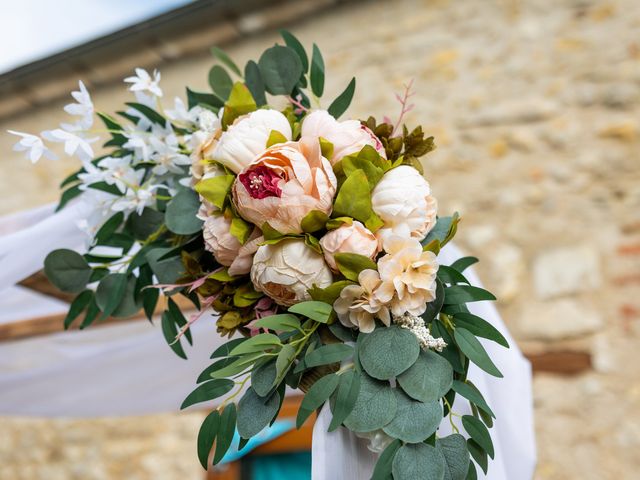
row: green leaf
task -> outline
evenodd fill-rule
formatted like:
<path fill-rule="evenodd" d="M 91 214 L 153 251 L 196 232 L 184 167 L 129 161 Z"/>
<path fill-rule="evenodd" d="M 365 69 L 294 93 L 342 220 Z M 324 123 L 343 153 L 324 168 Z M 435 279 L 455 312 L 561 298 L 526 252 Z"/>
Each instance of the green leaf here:
<path fill-rule="evenodd" d="M 231 352 L 234 348 L 248 339 L 249 338 L 242 337 L 240 338 L 236 338 L 231 340 L 220 346 L 211 354 L 210 359 L 219 358 L 223 357 L 230 356 Z"/>
<path fill-rule="evenodd" d="M 208 201 L 220 209 L 223 209 L 224 204 L 234 180 L 236 176 L 230 175 L 222 175 L 214 177 L 208 178 L 199 181 L 195 186 L 195 190 Z"/>
<path fill-rule="evenodd" d="M 461 312 L 454 315 L 454 323 L 456 327 L 464 328 L 477 336 L 491 340 L 509 349 L 509 343 L 499 331 L 492 325 L 483 319 L 470 313 Z"/>
<path fill-rule="evenodd" d="M 264 353 L 260 351 L 259 352 L 255 352 L 244 355 L 239 358 L 232 363 L 210 374 L 214 378 L 224 378 L 236 375 L 246 370 L 259 359 L 264 357 Z"/>
<path fill-rule="evenodd" d="M 313 50 L 310 75 L 310 82 L 312 91 L 317 97 L 321 97 L 324 91 L 325 69 L 324 61 L 321 53 L 315 42 L 313 45 Z"/>
<path fill-rule="evenodd" d="M 354 408 L 360 389 L 361 375 L 352 369 L 340 374 L 340 381 L 335 398 L 334 406 L 332 410 L 333 416 L 328 429 L 329 432 L 333 431 L 341 425 Z"/>
<path fill-rule="evenodd" d="M 245 83 L 256 103 L 258 107 L 266 106 L 265 86 L 258 66 L 252 59 L 245 65 Z"/>
<path fill-rule="evenodd" d="M 447 345 L 440 354 L 444 358 L 450 363 L 454 371 L 460 374 L 465 374 L 465 369 L 464 365 L 465 359 L 455 342 L 452 336 L 443 324 L 439 320 L 434 320 L 430 326 L 431 333 L 435 338 L 442 337 Z"/>
<path fill-rule="evenodd" d="M 263 328 L 282 332 L 286 332 L 300 330 L 301 326 L 300 321 L 295 315 L 289 314 L 279 314 L 261 318 L 253 323 L 255 328 Z"/>
<path fill-rule="evenodd" d="M 44 272 L 49 281 L 61 291 L 69 293 L 78 293 L 84 289 L 91 275 L 92 270 L 85 259 L 75 251 L 67 249 L 59 249 L 53 251 L 46 256 L 44 263 Z"/>
<path fill-rule="evenodd" d="M 214 65 L 210 70 L 208 76 L 209 84 L 216 95 L 222 99 L 227 99 L 233 86 L 233 81 L 224 68 L 218 65 Z"/>
<path fill-rule="evenodd" d="M 348 279 L 357 282 L 359 273 L 364 270 L 369 269 L 377 271 L 377 264 L 368 257 L 366 256 L 354 253 L 343 253 L 339 252 L 334 254 L 335 261 L 340 272 Z"/>
<path fill-rule="evenodd" d="M 481 288 L 468 285 L 456 285 L 445 288 L 445 293 L 444 304 L 450 305 L 451 304 L 457 304 L 489 300 L 496 300 L 496 297 L 488 291 Z"/>
<path fill-rule="evenodd" d="M 251 283 L 246 284 L 241 286 L 234 292 L 233 298 L 233 302 L 236 307 L 244 308 L 253 305 L 256 301 L 264 296 L 264 294 L 260 292 L 256 291 Z"/>
<path fill-rule="evenodd" d="M 477 480 L 477 473 L 473 462 L 469 462 L 469 467 L 466 478 L 465 480 Z"/>
<path fill-rule="evenodd" d="M 422 443 L 418 444 L 407 444 L 401 447 L 396 454 L 392 466 L 393 480 L 443 480 L 445 472 L 445 461 L 442 453 L 432 446 Z"/>
<path fill-rule="evenodd" d="M 425 322 L 427 324 L 431 323 L 437 317 L 441 310 L 444 302 L 445 294 L 444 286 L 440 279 L 436 279 L 436 298 L 431 302 L 427 304 L 425 312 L 420 316 Z"/>
<path fill-rule="evenodd" d="M 469 284 L 470 282 L 457 270 L 453 268 L 444 265 L 440 265 L 438 269 L 437 275 L 443 283 L 449 284 L 464 283 Z"/>
<path fill-rule="evenodd" d="M 224 395 L 231 391 L 235 384 L 232 380 L 226 379 L 212 379 L 197 386 L 185 399 L 181 405 L 180 410 L 184 409 L 195 404 L 215 399 Z"/>
<path fill-rule="evenodd" d="M 357 338 L 357 333 L 355 329 L 349 328 L 346 327 L 339 322 L 335 322 L 329 325 L 329 329 L 334 336 L 344 342 L 355 342 Z"/>
<path fill-rule="evenodd" d="M 326 303 L 332 305 L 339 296 L 343 288 L 349 285 L 353 285 L 354 283 L 350 281 L 346 280 L 340 280 L 342 281 L 335 282 L 323 289 L 316 286 L 315 285 L 310 289 L 308 291 L 312 299 Z"/>
<path fill-rule="evenodd" d="M 161 320 L 161 326 L 164 338 L 167 343 L 174 352 L 175 354 L 184 359 L 188 358 L 187 357 L 180 342 L 175 340 L 178 332 L 176 325 L 172 317 L 166 310 L 162 315 Z"/>
<path fill-rule="evenodd" d="M 246 85 L 240 82 L 236 82 L 233 86 L 224 107 L 224 111 L 222 119 L 223 128 L 226 128 L 234 122 L 234 120 L 241 116 L 254 111 L 257 109 L 257 105 L 250 91 Z"/>
<path fill-rule="evenodd" d="M 398 376 L 397 381 L 400 387 L 412 398 L 425 402 L 433 401 L 437 400 L 446 394 L 451 387 L 453 379 L 453 370 L 449 362 L 441 356 L 430 350 L 421 351 L 416 362 L 407 370 Z"/>
<path fill-rule="evenodd" d="M 344 421 L 344 425 L 350 430 L 354 432 L 368 432 L 382 428 L 392 421 L 395 416 L 397 408 L 397 400 L 393 390 L 387 382 L 383 382 L 373 379 L 366 375 L 361 375 L 361 381 L 360 390 L 357 397 L 354 408 Z"/>
<path fill-rule="evenodd" d="M 117 273 L 108 275 L 101 280 L 96 291 L 96 301 L 105 318 L 115 313 L 124 298 L 127 288 L 128 278 L 126 274 Z"/>
<path fill-rule="evenodd" d="M 165 220 L 167 227 L 170 231 L 179 235 L 188 235 L 196 233 L 202 229 L 203 221 L 196 216 L 200 206 L 200 201 L 197 194 L 193 190 L 187 189 L 183 189 L 176 194 L 167 205 L 165 216 Z"/>
<path fill-rule="evenodd" d="M 395 325 L 388 327 L 379 327 L 369 334 L 359 334 L 364 337 L 359 347 L 359 359 L 364 370 L 371 376 L 377 379 L 386 380 L 398 376 L 414 364 L 418 358 L 420 349 L 416 336 L 410 331 Z"/>
<path fill-rule="evenodd" d="M 277 412 L 280 404 L 280 396 L 278 392 L 274 392 L 267 400 L 257 395 L 253 389 L 249 388 L 245 393 L 239 402 L 237 416 L 237 429 L 239 434 L 244 438 L 250 438 L 259 433 L 263 428 L 267 426 Z"/>
<path fill-rule="evenodd" d="M 303 72 L 306 73 L 309 67 L 309 63 L 307 55 L 303 46 L 299 40 L 291 33 L 286 30 L 280 30 L 280 33 L 285 42 L 288 47 L 295 51 L 299 58 L 302 66 Z"/>
<path fill-rule="evenodd" d="M 494 376 L 501 378 L 504 377 L 492 361 L 484 348 L 473 334 L 464 328 L 456 328 L 454 331 L 454 338 L 460 349 L 470 360 L 486 372 Z"/>
<path fill-rule="evenodd" d="M 80 326 L 80 330 L 86 328 L 92 324 L 98 316 L 100 314 L 100 310 L 96 302 L 94 297 L 89 304 L 86 314 Z"/>
<path fill-rule="evenodd" d="M 304 359 L 306 367 L 309 368 L 334 363 L 340 362 L 352 356 L 354 352 L 354 350 L 352 346 L 340 343 L 325 345 L 318 348 L 307 354 Z"/>
<path fill-rule="evenodd" d="M 220 425 L 220 416 L 217 410 L 213 410 L 205 419 L 200 428 L 197 439 L 197 450 L 200 463 L 206 471 L 208 468 L 208 462 L 209 454 L 213 446 L 214 441 Z"/>
<path fill-rule="evenodd" d="M 258 63 L 261 75 L 268 92 L 274 95 L 289 95 L 297 83 L 302 73 L 303 69 L 301 61 L 295 51 L 288 47 L 275 45 L 264 52 L 261 56 Z"/>
<path fill-rule="evenodd" d="M 363 170 L 359 169 L 352 172 L 343 183 L 339 190 L 334 203 L 334 208 L 333 215 L 337 217 L 344 216 L 351 217 L 362 222 L 373 232 L 382 225 L 382 222 L 373 211 L 371 201 L 371 189 L 366 175 Z"/>
<path fill-rule="evenodd" d="M 451 268 L 455 269 L 462 273 L 465 269 L 478 262 L 478 258 L 470 256 L 466 256 L 468 257 L 463 257 L 457 260 L 451 264 Z"/>
<path fill-rule="evenodd" d="M 484 472 L 486 474 L 488 470 L 488 461 L 487 454 L 472 438 L 467 441 L 467 447 L 471 455 L 475 461 L 481 468 Z M 475 474 L 475 467 L 474 472 Z"/>
<path fill-rule="evenodd" d="M 438 217 L 435 226 L 421 242 L 423 245 L 427 245 L 432 241 L 437 239 L 440 243 L 441 248 L 456 234 L 457 226 L 460 220 L 458 213 L 456 213 L 450 217 Z"/>
<path fill-rule="evenodd" d="M 236 74 L 239 76 L 243 76 L 240 70 L 233 60 L 221 49 L 219 47 L 213 46 L 210 50 L 211 54 Z"/>
<path fill-rule="evenodd" d="M 311 414 L 317 409 L 333 394 L 339 383 L 340 377 L 334 373 L 322 377 L 314 383 L 304 397 L 299 408 L 296 420 L 296 428 L 300 428 Z"/>
<path fill-rule="evenodd" d="M 274 145 L 284 143 L 288 141 L 288 139 L 280 132 L 276 130 L 271 130 L 271 131 L 267 140 L 266 147 L 267 148 L 268 148 Z"/>
<path fill-rule="evenodd" d="M 225 357 L 215 362 L 207 367 L 201 372 L 196 381 L 198 384 L 208 380 L 212 379 L 214 373 L 231 364 L 239 358 L 237 357 Z"/>
<path fill-rule="evenodd" d="M 184 267 L 180 258 L 177 256 L 166 258 L 162 258 L 172 250 L 169 248 L 157 248 L 147 252 L 146 257 L 153 272 L 156 276 L 161 284 L 173 284 L 184 273 Z"/>
<path fill-rule="evenodd" d="M 131 213 L 129 217 L 129 221 L 131 225 L 132 232 L 135 238 L 139 240 L 147 240 L 148 237 L 157 231 L 164 223 L 164 214 L 156 210 L 149 208 L 145 208 L 140 215 L 136 212 Z"/>
<path fill-rule="evenodd" d="M 167 121 L 163 116 L 153 109 L 144 104 L 133 102 L 126 102 L 125 104 L 140 113 L 150 121 L 159 125 L 163 127 L 166 125 Z"/>
<path fill-rule="evenodd" d="M 317 210 L 311 210 L 308 214 L 304 216 L 301 222 L 301 227 L 304 233 L 311 233 L 315 232 L 324 228 L 326 223 L 329 219 L 328 215 L 324 212 Z"/>
<path fill-rule="evenodd" d="M 387 446 L 378 459 L 375 465 L 371 480 L 387 480 L 391 478 L 392 472 L 392 465 L 395 455 L 402 445 L 400 441 L 396 439 Z"/>
<path fill-rule="evenodd" d="M 219 428 L 217 436 L 215 452 L 213 460 L 214 465 L 219 463 L 222 459 L 224 455 L 228 450 L 232 442 L 236 427 L 236 405 L 233 403 L 229 403 L 225 408 L 221 415 Z"/>
<path fill-rule="evenodd" d="M 64 320 L 64 329 L 67 330 L 71 324 L 88 306 L 91 301 L 94 297 L 94 293 L 90 290 L 85 290 L 77 296 L 70 305 L 69 310 Z"/>
<path fill-rule="evenodd" d="M 124 212 L 118 212 L 106 221 L 98 231 L 93 239 L 96 244 L 101 244 L 109 239 L 117 230 L 120 226 L 124 220 Z"/>
<path fill-rule="evenodd" d="M 251 373 L 251 386 L 259 397 L 266 397 L 272 389 L 274 383 L 277 377 L 276 364 L 275 360 L 271 360 L 254 369 Z"/>
<path fill-rule="evenodd" d="M 232 217 L 231 223 L 229 232 L 242 244 L 246 243 L 252 232 L 254 228 L 254 226 L 246 221 L 239 217 Z"/>
<path fill-rule="evenodd" d="M 397 402 L 397 408 L 396 413 L 392 421 L 383 428 L 385 433 L 406 443 L 421 443 L 435 433 L 443 417 L 442 405 L 437 401 L 422 402 L 414 400 L 409 397 L 399 389 L 394 389 Z"/>
<path fill-rule="evenodd" d="M 471 384 L 462 382 L 455 379 L 452 385 L 452 389 L 457 393 L 468 400 L 479 408 L 483 410 L 494 418 L 496 416 L 486 402 L 482 394 L 478 391 L 476 387 Z"/>
<path fill-rule="evenodd" d="M 494 449 L 491 437 L 487 428 L 480 420 L 473 416 L 469 415 L 462 415 L 462 423 L 466 431 L 477 444 L 493 459 L 494 457 Z"/>
<path fill-rule="evenodd" d="M 250 338 L 238 345 L 231 351 L 231 355 L 235 356 L 249 353 L 260 352 L 281 345 L 281 341 L 280 338 L 273 334 L 267 333 L 261 333 Z"/>
<path fill-rule="evenodd" d="M 216 111 L 224 105 L 224 101 L 215 95 L 213 94 L 198 92 L 192 90 L 187 87 L 186 90 L 187 92 L 188 108 L 191 109 L 199 105 L 203 105 L 206 107 L 213 107 Z"/>
<path fill-rule="evenodd" d="M 446 437 L 436 440 L 436 448 L 442 453 L 445 460 L 445 471 L 444 480 L 465 480 L 469 469 L 470 458 L 465 439 L 461 434 L 453 434 Z"/>
<path fill-rule="evenodd" d="M 328 109 L 328 113 L 337 119 L 347 110 L 350 104 L 354 94 L 356 85 L 356 80 L 354 76 L 346 88 L 331 104 Z"/>
<path fill-rule="evenodd" d="M 289 307 L 288 311 L 291 313 L 299 314 L 321 323 L 327 323 L 332 311 L 332 306 L 324 302 L 312 300 L 313 301 L 307 301 L 301 302 Z"/>
<path fill-rule="evenodd" d="M 80 189 L 80 185 L 74 185 L 63 192 L 61 196 L 59 204 L 56 207 L 55 212 L 59 211 L 70 201 L 84 192 Z"/>
<path fill-rule="evenodd" d="M 276 386 L 282 381 L 289 370 L 296 356 L 296 349 L 293 345 L 289 344 L 285 344 L 282 348 L 278 354 L 276 358 L 276 378 L 274 382 L 273 381 L 273 386 Z"/>

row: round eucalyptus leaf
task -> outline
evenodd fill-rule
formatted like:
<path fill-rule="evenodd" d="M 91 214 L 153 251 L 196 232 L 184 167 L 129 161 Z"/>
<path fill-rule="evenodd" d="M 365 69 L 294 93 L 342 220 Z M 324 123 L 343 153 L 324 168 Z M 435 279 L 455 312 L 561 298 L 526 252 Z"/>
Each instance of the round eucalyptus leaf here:
<path fill-rule="evenodd" d="M 136 277 L 130 276 L 126 281 L 126 285 L 121 298 L 114 311 L 111 312 L 111 316 L 120 318 L 129 317 L 136 314 L 140 310 L 141 306 L 135 299 L 135 289 Z M 117 285 L 124 274 L 112 274 L 103 278 L 98 285 L 96 292 L 96 302 L 101 311 L 106 311 L 109 301 L 116 295 Z"/>
<path fill-rule="evenodd" d="M 409 368 L 418 359 L 420 348 L 416 336 L 408 330 L 395 325 L 388 327 L 380 327 L 364 337 L 359 349 L 359 358 L 363 368 L 371 377 L 382 380 L 387 380 L 400 374 Z"/>
<path fill-rule="evenodd" d="M 165 221 L 168 229 L 172 232 L 181 235 L 187 235 L 199 232 L 201 230 L 203 222 L 196 215 L 200 206 L 200 202 L 197 193 L 189 189 L 183 189 L 174 196 L 168 204 L 165 213 Z"/>
<path fill-rule="evenodd" d="M 382 428 L 386 425 L 394 418 L 397 408 L 397 400 L 393 390 L 388 383 L 375 380 L 363 374 L 360 380 L 360 389 L 354 406 L 351 412 L 343 422 L 348 429 L 355 432 L 368 432 Z"/>
<path fill-rule="evenodd" d="M 261 56 L 258 63 L 261 76 L 268 92 L 274 95 L 289 95 L 298 82 L 302 73 L 302 63 L 295 51 L 287 47 L 277 45 L 266 50 Z"/>
<path fill-rule="evenodd" d="M 445 470 L 445 461 L 441 452 L 432 446 L 422 443 L 417 444 L 406 444 L 399 449 L 394 458 L 392 466 L 392 471 L 394 480 L 444 480 Z"/>
<path fill-rule="evenodd" d="M 465 438 L 459 434 L 453 434 L 437 440 L 436 447 L 443 454 L 445 461 L 445 473 L 444 480 L 465 480 L 469 469 L 470 457 Z"/>
<path fill-rule="evenodd" d="M 382 429 L 393 438 L 397 438 L 407 443 L 420 443 L 432 435 L 437 429 L 443 417 L 442 407 L 438 401 L 421 402 L 412 399 L 405 394 L 400 389 L 395 389 L 397 404 L 396 414 L 392 421 Z"/>
<path fill-rule="evenodd" d="M 241 437 L 248 439 L 259 433 L 263 428 L 267 426 L 279 409 L 280 403 L 280 397 L 277 391 L 267 400 L 257 395 L 253 388 L 249 388 L 238 403 L 237 420 L 237 430 Z"/>
<path fill-rule="evenodd" d="M 397 380 L 401 388 L 412 398 L 425 402 L 437 400 L 442 397 L 450 390 L 453 380 L 453 370 L 449 362 L 441 356 L 432 351 L 429 350 L 420 352 L 418 359 L 410 368 L 398 376 Z"/>
<path fill-rule="evenodd" d="M 85 259 L 75 251 L 67 249 L 59 249 L 53 251 L 46 256 L 44 263 L 44 270 L 45 274 L 51 283 L 59 289 L 65 292 L 72 293 L 78 293 L 84 289 L 90 278 L 92 270 Z"/>
<path fill-rule="evenodd" d="M 270 392 L 276 379 L 277 373 L 275 361 L 270 361 L 261 365 L 252 371 L 251 376 L 251 386 L 259 396 L 264 397 Z"/>

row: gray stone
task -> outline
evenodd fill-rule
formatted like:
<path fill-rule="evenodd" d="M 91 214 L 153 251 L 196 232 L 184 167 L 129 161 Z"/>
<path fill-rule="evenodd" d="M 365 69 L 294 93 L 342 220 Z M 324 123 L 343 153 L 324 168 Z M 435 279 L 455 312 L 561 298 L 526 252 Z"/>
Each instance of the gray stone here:
<path fill-rule="evenodd" d="M 494 106 L 488 107 L 459 120 L 458 125 L 464 127 L 491 126 L 538 122 L 547 120 L 557 115 L 559 110 L 555 102 L 536 100 L 501 104 Z"/>
<path fill-rule="evenodd" d="M 561 299 L 548 302 L 538 303 L 530 303 L 525 306 L 520 316 L 516 318 L 514 329 L 518 338 L 522 340 L 535 340 L 556 341 L 577 338 L 594 333 L 602 326 L 603 322 L 598 312 L 592 306 L 569 299 Z"/>
<path fill-rule="evenodd" d="M 557 248 L 540 254 L 535 258 L 533 266 L 533 275 L 535 290 L 539 299 L 546 299 L 595 289 L 600 286 L 602 280 L 599 263 L 599 256 L 596 250 L 586 245 L 579 245 L 571 247 Z"/>

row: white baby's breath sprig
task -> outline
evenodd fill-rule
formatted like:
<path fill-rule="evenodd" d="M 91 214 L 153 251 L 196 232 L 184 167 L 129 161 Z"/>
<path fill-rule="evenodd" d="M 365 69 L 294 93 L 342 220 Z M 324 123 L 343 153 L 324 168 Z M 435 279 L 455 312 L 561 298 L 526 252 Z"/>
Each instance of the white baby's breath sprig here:
<path fill-rule="evenodd" d="M 441 338 L 436 338 L 431 335 L 430 331 L 426 326 L 422 318 L 406 313 L 403 316 L 394 316 L 393 321 L 402 328 L 408 329 L 415 334 L 422 349 L 432 349 L 441 352 L 448 344 Z"/>

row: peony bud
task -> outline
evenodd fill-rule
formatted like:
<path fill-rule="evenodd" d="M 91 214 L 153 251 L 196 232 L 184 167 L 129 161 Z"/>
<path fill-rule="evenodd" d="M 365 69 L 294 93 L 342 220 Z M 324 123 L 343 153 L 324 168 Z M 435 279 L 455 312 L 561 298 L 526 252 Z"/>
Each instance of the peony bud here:
<path fill-rule="evenodd" d="M 319 240 L 326 260 L 332 270 L 337 271 L 337 266 L 334 257 L 334 253 L 356 253 L 373 259 L 379 251 L 379 243 L 375 236 L 359 221 L 355 221 L 350 225 L 345 224 L 336 229 L 330 231 Z"/>

